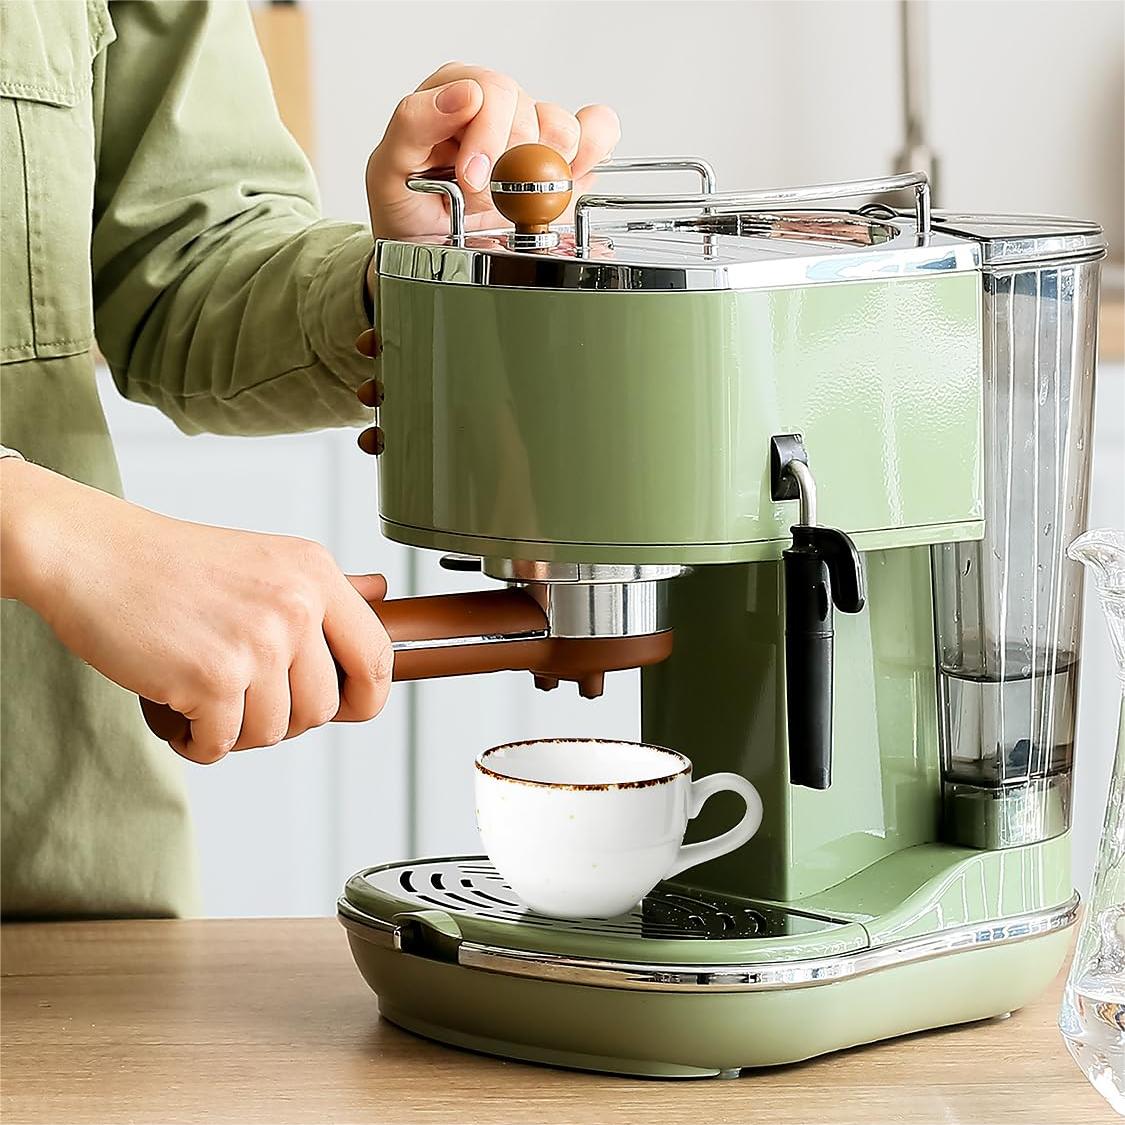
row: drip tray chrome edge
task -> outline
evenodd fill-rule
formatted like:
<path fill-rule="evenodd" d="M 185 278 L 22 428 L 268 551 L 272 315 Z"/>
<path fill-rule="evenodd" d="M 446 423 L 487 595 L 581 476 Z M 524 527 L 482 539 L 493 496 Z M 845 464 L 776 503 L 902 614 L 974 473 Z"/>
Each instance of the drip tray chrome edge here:
<path fill-rule="evenodd" d="M 825 984 L 902 964 L 1045 935 L 1068 928 L 1076 921 L 1079 899 L 1077 894 L 1058 907 L 1005 920 L 964 926 L 897 943 L 816 960 L 736 965 L 683 965 L 633 964 L 498 948 L 463 941 L 458 950 L 458 963 L 464 966 L 494 972 L 601 987 L 669 991 L 734 992 L 785 989 Z"/>
<path fill-rule="evenodd" d="M 826 984 L 912 962 L 1050 935 L 1070 927 L 1076 921 L 1080 899 L 1076 892 L 1068 901 L 1055 907 L 1002 920 L 962 926 L 895 943 L 821 959 L 773 963 L 717 965 L 634 963 L 519 950 L 462 940 L 457 946 L 456 961 L 459 966 L 498 974 L 612 989 L 712 993 L 780 990 Z M 401 950 L 399 926 L 369 916 L 341 898 L 338 911 L 343 925 L 390 949 Z"/>

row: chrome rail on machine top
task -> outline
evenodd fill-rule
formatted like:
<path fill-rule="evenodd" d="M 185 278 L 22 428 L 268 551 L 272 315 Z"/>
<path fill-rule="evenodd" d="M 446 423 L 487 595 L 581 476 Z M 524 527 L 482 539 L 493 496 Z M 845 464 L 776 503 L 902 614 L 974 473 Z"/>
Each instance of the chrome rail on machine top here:
<path fill-rule="evenodd" d="M 575 248 L 578 255 L 588 254 L 590 243 L 590 211 L 595 210 L 705 210 L 712 215 L 800 203 L 887 193 L 913 188 L 915 192 L 915 213 L 919 240 L 928 237 L 931 227 L 931 209 L 929 183 L 925 173 L 912 172 L 901 175 L 797 187 L 721 193 L 709 192 L 698 194 L 607 195 L 589 194 L 582 196 L 575 205 Z"/>
<path fill-rule="evenodd" d="M 709 214 L 721 214 L 802 203 L 880 194 L 913 189 L 915 194 L 915 214 L 918 236 L 923 242 L 931 232 L 931 205 L 929 180 L 924 172 L 913 172 L 892 176 L 786 188 L 731 192 L 716 192 L 717 178 L 711 163 L 699 156 L 618 158 L 604 162 L 593 170 L 598 173 L 616 173 L 689 171 L 699 175 L 702 191 L 696 194 L 662 194 L 630 195 L 586 194 L 578 199 L 574 211 L 575 251 L 578 256 L 586 255 L 591 245 L 591 210 L 699 210 Z M 415 192 L 444 195 L 450 203 L 450 242 L 457 247 L 465 244 L 465 199 L 451 168 L 433 170 L 408 178 L 407 187 Z"/>

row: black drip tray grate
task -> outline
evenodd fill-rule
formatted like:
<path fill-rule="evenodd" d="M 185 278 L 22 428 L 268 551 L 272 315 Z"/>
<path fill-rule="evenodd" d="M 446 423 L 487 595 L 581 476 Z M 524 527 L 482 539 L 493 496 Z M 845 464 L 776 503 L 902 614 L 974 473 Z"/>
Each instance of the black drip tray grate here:
<path fill-rule="evenodd" d="M 794 916 L 787 911 L 752 905 L 737 898 L 669 885 L 658 886 L 633 912 L 613 919 L 572 921 L 552 919 L 526 910 L 487 859 L 468 857 L 463 859 L 427 860 L 384 867 L 366 874 L 365 880 L 380 891 L 410 903 L 414 908 L 442 910 L 453 916 L 466 915 L 492 922 L 508 923 L 603 936 L 657 939 L 661 940 L 758 938 L 794 933 Z M 799 930 L 824 928 L 826 920 L 805 919 Z"/>

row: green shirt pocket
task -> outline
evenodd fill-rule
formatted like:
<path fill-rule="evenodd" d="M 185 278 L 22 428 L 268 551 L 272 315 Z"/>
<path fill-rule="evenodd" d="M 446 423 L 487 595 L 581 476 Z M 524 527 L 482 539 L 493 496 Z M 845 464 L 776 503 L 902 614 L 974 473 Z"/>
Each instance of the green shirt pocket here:
<path fill-rule="evenodd" d="M 93 100 L 93 60 L 114 37 L 105 0 L 41 2 L 18 1 L 0 3 L 0 284 L 0 362 L 80 354 L 93 342 L 90 243 L 96 158 Z"/>

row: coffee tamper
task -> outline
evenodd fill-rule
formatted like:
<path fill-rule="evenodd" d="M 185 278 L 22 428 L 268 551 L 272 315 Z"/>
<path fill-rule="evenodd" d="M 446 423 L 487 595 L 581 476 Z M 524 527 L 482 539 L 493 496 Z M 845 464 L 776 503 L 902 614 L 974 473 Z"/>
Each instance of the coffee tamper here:
<path fill-rule="evenodd" d="M 510 249 L 545 249 L 555 247 L 559 241 L 558 233 L 550 229 L 550 223 L 558 219 L 570 203 L 573 187 L 571 168 L 565 159 L 555 150 L 539 143 L 528 143 L 512 147 L 500 157 L 494 166 L 490 189 L 496 209 L 515 226 L 515 230 L 507 238 Z"/>

